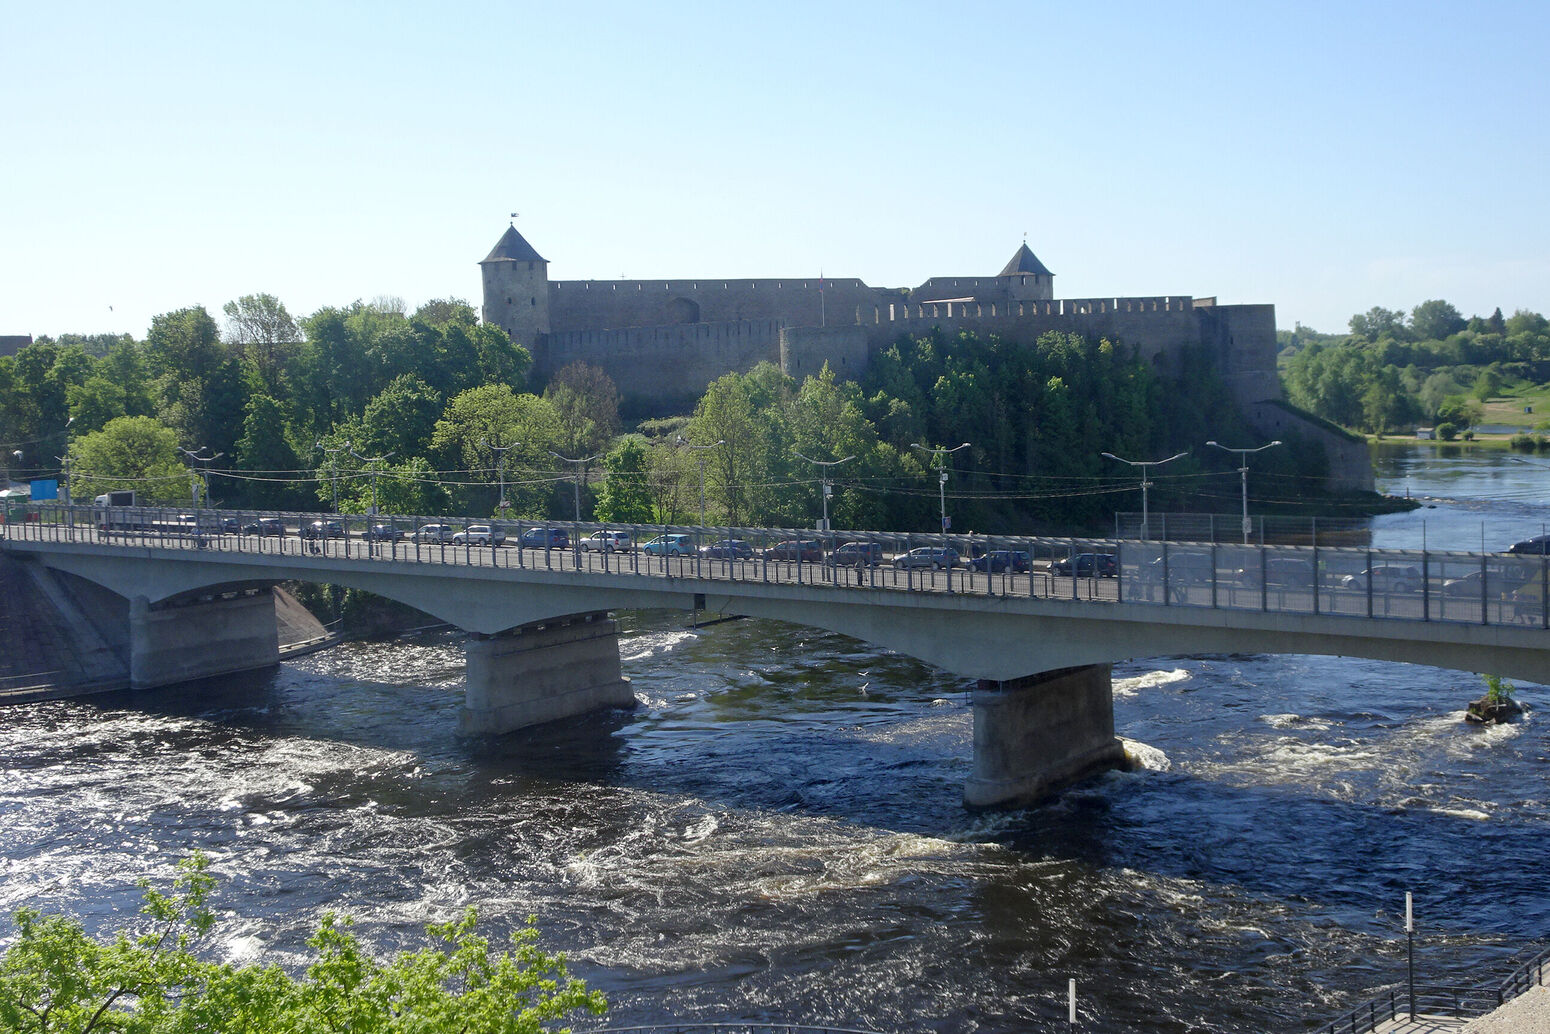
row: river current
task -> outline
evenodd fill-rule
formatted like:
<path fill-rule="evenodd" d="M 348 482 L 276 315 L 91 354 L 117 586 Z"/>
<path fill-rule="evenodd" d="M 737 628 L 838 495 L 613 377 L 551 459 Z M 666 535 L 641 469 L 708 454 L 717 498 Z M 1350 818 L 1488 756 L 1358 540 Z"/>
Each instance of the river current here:
<path fill-rule="evenodd" d="M 290 961 L 324 910 L 346 911 L 380 951 L 421 944 L 422 925 L 476 904 L 486 931 L 501 935 L 536 914 L 545 942 L 611 999 L 610 1024 L 739 1018 L 900 1031 L 1054 1031 L 1065 1027 L 1066 980 L 1075 978 L 1086 1030 L 1292 1032 L 1320 1023 L 1405 975 L 1404 891 L 1416 896 L 1418 978 L 1453 983 L 1500 978 L 1529 945 L 1549 938 L 1550 692 L 1524 684 L 1517 696 L 1538 710 L 1521 724 L 1479 729 L 1461 720 L 1481 681 L 1468 673 L 1342 658 L 1258 655 L 1152 658 L 1115 666 L 1115 722 L 1143 767 L 1090 781 L 1037 808 L 979 816 L 961 808 L 973 724 L 965 680 L 834 634 L 767 621 L 735 621 L 691 631 L 680 613 L 624 612 L 620 645 L 639 709 L 476 742 L 455 736 L 463 663 L 455 635 L 346 646 L 283 665 L 276 673 L 183 691 L 11 707 L 0 713 L 0 912 L 30 904 L 79 913 L 90 927 L 118 925 L 137 903 L 136 878 L 167 879 L 190 848 L 208 852 L 220 881 L 219 951 L 234 959 Z M 1374 521 L 1374 545 L 1501 549 L 1550 517 L 1550 463 L 1501 453 L 1399 449 L 1379 454 L 1380 486 L 1431 505 Z"/>

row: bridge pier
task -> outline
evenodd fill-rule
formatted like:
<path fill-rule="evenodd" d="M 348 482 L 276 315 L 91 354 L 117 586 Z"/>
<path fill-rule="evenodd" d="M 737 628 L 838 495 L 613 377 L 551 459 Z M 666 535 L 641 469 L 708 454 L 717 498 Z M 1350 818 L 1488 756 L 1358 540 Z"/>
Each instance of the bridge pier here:
<path fill-rule="evenodd" d="M 279 642 L 273 593 L 266 587 L 197 598 L 182 598 L 151 605 L 143 595 L 131 599 L 129 608 L 130 688 L 145 689 L 278 665 Z"/>
<path fill-rule="evenodd" d="M 629 681 L 621 675 L 616 621 L 604 610 L 534 623 L 493 635 L 471 633 L 465 644 L 467 679 L 465 703 L 459 719 L 459 731 L 467 735 L 500 734 L 601 709 L 634 707 L 635 699 Z"/>
<path fill-rule="evenodd" d="M 974 694 L 973 772 L 965 785 L 965 805 L 973 809 L 1014 806 L 1033 802 L 1064 785 L 1101 771 L 1125 765 L 1124 747 L 1114 732 L 1110 663 L 1056 670 L 1006 681 L 980 680 Z"/>

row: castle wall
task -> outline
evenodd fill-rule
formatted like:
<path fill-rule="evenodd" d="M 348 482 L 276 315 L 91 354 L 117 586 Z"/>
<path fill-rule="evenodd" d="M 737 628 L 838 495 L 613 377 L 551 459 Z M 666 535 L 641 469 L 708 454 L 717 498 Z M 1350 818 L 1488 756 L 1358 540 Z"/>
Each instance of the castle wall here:
<path fill-rule="evenodd" d="M 711 382 L 729 372 L 745 372 L 761 361 L 779 362 L 781 326 L 778 320 L 744 320 L 733 322 L 641 327 L 549 333 L 540 350 L 542 377 L 578 360 L 602 368 L 617 384 L 627 408 L 661 409 L 662 404 L 696 400 Z"/>
<path fill-rule="evenodd" d="M 789 325 L 815 326 L 853 323 L 856 306 L 873 303 L 883 294 L 857 279 L 781 278 L 750 280 L 551 281 L 548 296 L 550 327 L 555 332 L 763 320 L 778 320 Z"/>
<path fill-rule="evenodd" d="M 836 376 L 845 380 L 859 380 L 864 374 L 869 360 L 870 346 L 865 328 L 853 324 L 848 326 L 808 327 L 785 327 L 779 334 L 780 364 L 782 371 L 799 381 L 820 374 L 826 362 Z"/>

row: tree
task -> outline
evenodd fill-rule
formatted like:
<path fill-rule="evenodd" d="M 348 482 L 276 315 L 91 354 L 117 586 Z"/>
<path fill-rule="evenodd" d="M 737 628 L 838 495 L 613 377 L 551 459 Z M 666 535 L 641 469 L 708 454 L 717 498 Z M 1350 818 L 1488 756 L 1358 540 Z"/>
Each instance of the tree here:
<path fill-rule="evenodd" d="M 616 385 L 601 368 L 578 362 L 569 364 L 557 371 L 544 391 L 544 397 L 553 407 L 560 424 L 562 447 L 573 456 L 591 455 L 601 451 L 619 432 L 619 394 Z"/>
<path fill-rule="evenodd" d="M 651 488 L 648 482 L 649 452 L 644 439 L 639 434 L 624 437 L 605 459 L 608 475 L 599 494 L 594 513 L 599 522 L 649 524 L 655 518 Z"/>
<path fill-rule="evenodd" d="M 218 963 L 200 957 L 217 923 L 209 901 L 216 885 L 199 853 L 181 861 L 171 894 L 161 894 L 142 881 L 143 902 L 136 927 L 103 944 L 89 937 L 78 920 L 25 908 L 16 913 L 17 936 L 0 958 L 0 1029 L 24 1034 L 120 1032 L 127 1034 L 171 1034 L 182 1031 L 288 1031 L 305 1034 L 345 1030 L 355 1034 L 538 1034 L 574 1013 L 604 1014 L 607 1000 L 568 973 L 564 956 L 541 951 L 534 921 L 512 934 L 510 950 L 497 953 L 479 932 L 473 908 L 448 922 L 426 926 L 433 946 L 378 962 L 351 931 L 351 920 L 326 913 L 308 943 L 314 956 L 301 976 L 292 977 L 277 965 Z"/>
<path fill-rule="evenodd" d="M 88 497 L 114 490 L 134 490 L 141 500 L 151 503 L 179 502 L 190 497 L 189 475 L 179 456 L 177 433 L 151 417 L 117 417 L 100 430 L 73 440 L 70 447 L 73 469 L 72 497 Z"/>
<path fill-rule="evenodd" d="M 506 456 L 508 496 L 516 515 L 539 516 L 546 514 L 546 503 L 555 500 L 556 462 L 549 453 L 558 445 L 560 428 L 554 409 L 546 400 L 530 394 L 517 395 L 506 385 L 485 385 L 462 392 L 450 400 L 431 437 L 431 456 L 442 466 L 459 472 L 466 485 L 457 500 L 468 513 L 493 513 L 498 505 L 496 458 L 484 443 L 515 446 Z"/>
<path fill-rule="evenodd" d="M 1463 330 L 1466 326 L 1466 321 L 1454 306 L 1443 300 L 1426 300 L 1412 309 L 1409 325 L 1413 337 L 1419 341 L 1442 340 Z"/>
<path fill-rule="evenodd" d="M 1349 322 L 1351 333 L 1371 341 L 1376 341 L 1383 337 L 1389 337 L 1404 340 L 1408 338 L 1404 312 L 1375 306 L 1365 313 L 1352 316 Z"/>
<path fill-rule="evenodd" d="M 293 503 L 295 494 L 287 476 L 299 470 L 301 463 L 286 435 L 286 427 L 282 409 L 276 400 L 266 395 L 253 395 L 248 400 L 242 435 L 236 445 L 234 468 L 247 473 L 247 479 L 236 483 L 241 500 L 248 506 L 266 509 L 282 509 Z"/>

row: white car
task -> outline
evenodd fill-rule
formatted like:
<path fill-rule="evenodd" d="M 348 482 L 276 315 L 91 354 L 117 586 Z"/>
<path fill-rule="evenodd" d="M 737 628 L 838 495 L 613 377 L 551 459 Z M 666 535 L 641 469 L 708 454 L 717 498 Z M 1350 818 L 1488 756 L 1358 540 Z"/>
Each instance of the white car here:
<path fill-rule="evenodd" d="M 605 530 L 596 532 L 581 539 L 579 544 L 581 550 L 607 552 L 632 550 L 634 545 L 629 533 L 621 530 Z"/>
<path fill-rule="evenodd" d="M 471 524 L 464 529 L 453 534 L 450 540 L 455 544 L 497 546 L 504 544 L 505 538 L 504 529 L 494 528 L 487 524 Z"/>

